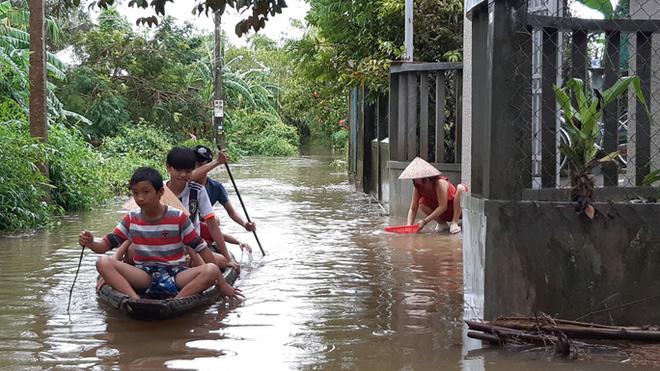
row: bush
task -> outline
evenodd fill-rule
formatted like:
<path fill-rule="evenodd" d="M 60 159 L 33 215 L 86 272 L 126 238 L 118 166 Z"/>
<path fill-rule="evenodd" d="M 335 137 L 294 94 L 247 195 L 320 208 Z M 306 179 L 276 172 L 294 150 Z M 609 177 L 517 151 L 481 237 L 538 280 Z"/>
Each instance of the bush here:
<path fill-rule="evenodd" d="M 142 158 L 155 161 L 164 162 L 168 151 L 170 150 L 172 146 L 170 137 L 161 131 L 146 123 L 142 123 L 136 125 L 124 126 L 115 137 L 106 137 L 101 147 L 103 153 L 109 157 L 121 157 L 128 154 L 135 155 Z"/>
<path fill-rule="evenodd" d="M 7 232 L 32 229 L 49 223 L 51 214 L 58 211 L 57 207 L 48 205 L 46 189 L 48 181 L 34 164 L 45 159 L 45 150 L 43 146 L 30 136 L 26 120 L 12 120 L 0 122 L 0 176 L 0 231 Z"/>
<path fill-rule="evenodd" d="M 167 176 L 164 161 L 157 161 L 140 157 L 133 153 L 128 153 L 121 156 L 107 157 L 104 158 L 101 166 L 105 187 L 111 195 L 125 195 L 129 194 L 128 184 L 129 180 L 133 173 L 138 167 L 147 166 L 157 169 L 165 179 Z"/>
<path fill-rule="evenodd" d="M 333 149 L 340 151 L 341 153 L 345 153 L 347 150 L 349 131 L 347 130 L 342 129 L 333 133 L 331 137 L 332 137 Z"/>
<path fill-rule="evenodd" d="M 125 126 L 117 136 L 105 139 L 101 148 L 103 160 L 102 165 L 102 171 L 106 189 L 112 194 L 119 195 L 128 193 L 127 183 L 135 169 L 142 166 L 150 166 L 160 171 L 162 175 L 166 178 L 165 162 L 166 156 L 172 145 L 169 138 L 160 131 L 148 125 Z"/>
<path fill-rule="evenodd" d="M 264 112 L 244 113 L 246 112 L 238 112 L 233 114 L 233 119 L 227 126 L 227 143 L 237 147 L 242 155 L 290 156 L 294 156 L 298 154 L 299 135 L 295 127 L 287 125 L 278 117 L 270 113 Z"/>
<path fill-rule="evenodd" d="M 28 118 L 26 113 L 23 109 L 15 100 L 5 97 L 0 97 L 0 123 L 1 123 L 13 120 L 17 120 L 24 123 L 28 123 Z"/>
<path fill-rule="evenodd" d="M 103 179 L 103 173 L 101 168 L 102 158 L 84 139 L 81 133 L 75 128 L 66 127 L 60 124 L 52 124 L 49 128 L 48 146 L 50 167 L 50 179 L 54 187 L 52 195 L 54 201 L 67 210 L 87 210 L 99 204 L 108 198 L 109 194 Z"/>

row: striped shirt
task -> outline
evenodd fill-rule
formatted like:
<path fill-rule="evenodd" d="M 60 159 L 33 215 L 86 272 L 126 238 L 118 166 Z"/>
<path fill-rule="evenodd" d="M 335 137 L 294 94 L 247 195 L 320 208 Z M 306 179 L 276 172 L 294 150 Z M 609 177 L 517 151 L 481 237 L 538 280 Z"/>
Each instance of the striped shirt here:
<path fill-rule="evenodd" d="M 151 222 L 144 219 L 142 215 L 141 209 L 135 209 L 126 214 L 111 233 L 105 236 L 104 239 L 112 249 L 127 240 L 132 241 L 135 251 L 133 258 L 136 264 L 149 265 L 153 264 L 170 265 L 177 265 L 184 264 L 186 250 L 184 245 L 190 246 L 198 253 L 208 247 L 195 230 L 189 218 L 181 210 L 168 206 L 164 216 L 157 221 Z"/>

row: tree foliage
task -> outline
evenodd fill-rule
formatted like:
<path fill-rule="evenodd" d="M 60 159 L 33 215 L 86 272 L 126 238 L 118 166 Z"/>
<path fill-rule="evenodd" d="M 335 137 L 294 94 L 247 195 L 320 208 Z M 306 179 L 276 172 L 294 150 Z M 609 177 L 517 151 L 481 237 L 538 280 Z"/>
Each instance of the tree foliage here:
<path fill-rule="evenodd" d="M 264 27 L 269 18 L 281 13 L 283 9 L 287 7 L 285 0 L 198 0 L 191 9 L 194 14 L 210 16 L 215 13 L 223 14 L 228 6 L 235 9 L 240 14 L 245 14 L 245 17 L 238 22 L 235 26 L 235 31 L 238 36 L 248 33 L 251 29 L 256 32 Z M 157 26 L 159 22 L 158 16 L 166 16 L 166 4 L 174 0 L 129 0 L 128 5 L 130 7 L 146 9 L 150 7 L 154 10 L 154 15 L 138 18 L 136 22 L 139 25 Z M 115 4 L 115 0 L 95 0 L 89 2 L 88 7 L 97 6 L 102 9 L 109 9 Z M 76 0 L 64 0 L 61 5 L 65 7 L 79 6 L 86 1 Z"/>
<path fill-rule="evenodd" d="M 210 136 L 210 123 L 214 68 L 213 41 L 210 35 L 199 35 L 192 25 L 176 26 L 171 19 L 166 19 L 150 33 L 141 34 L 133 30 L 128 22 L 114 10 L 105 10 L 99 18 L 99 25 L 81 33 L 76 41 L 74 51 L 82 63 L 68 74 L 67 84 L 58 91 L 68 109 L 80 112 L 94 123 L 90 126 L 85 126 L 81 129 L 98 144 L 104 136 L 112 135 L 126 124 L 143 122 L 161 129 L 178 138 L 193 136 Z M 246 108 L 275 111 L 274 92 L 276 87 L 264 80 L 265 68 L 256 68 L 249 70 L 240 70 L 237 66 L 243 62 L 239 58 L 227 59 L 223 67 L 223 77 L 228 111 Z"/>
<path fill-rule="evenodd" d="M 10 96 L 23 107 L 27 110 L 29 94 L 29 35 L 27 31 L 29 24 L 29 15 L 27 11 L 21 8 L 13 6 L 9 1 L 0 1 L 0 96 Z M 47 53 L 47 71 L 51 79 L 58 80 L 64 78 L 64 64 L 51 53 Z M 61 36 L 60 30 L 52 19 L 47 19 L 47 34 L 51 39 L 59 40 Z M 54 97 L 51 92 L 48 99 L 52 101 Z M 52 91 L 52 84 L 48 89 Z"/>
<path fill-rule="evenodd" d="M 404 22 L 404 2 L 395 0 L 357 0 L 349 2 L 340 2 L 329 0 L 310 0 L 311 8 L 307 18 L 309 23 L 314 29 L 309 37 L 307 49 L 329 54 L 323 64 L 344 87 L 355 86 L 363 84 L 372 90 L 385 90 L 387 86 L 387 76 L 391 60 L 400 60 L 403 54 Z M 428 62 L 445 60 L 450 56 L 455 60 L 460 53 L 462 38 L 463 0 L 422 0 L 414 2 L 414 33 L 415 60 Z"/>

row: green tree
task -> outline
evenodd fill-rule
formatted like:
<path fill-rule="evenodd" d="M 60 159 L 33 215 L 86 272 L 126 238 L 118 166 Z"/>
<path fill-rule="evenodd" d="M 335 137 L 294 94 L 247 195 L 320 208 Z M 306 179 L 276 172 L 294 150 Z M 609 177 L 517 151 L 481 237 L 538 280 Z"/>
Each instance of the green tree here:
<path fill-rule="evenodd" d="M 134 31 L 125 19 L 114 10 L 110 9 L 103 12 L 99 18 L 99 25 L 81 33 L 75 43 L 75 53 L 82 63 L 68 74 L 67 84 L 58 90 L 68 109 L 80 111 L 94 123 L 90 126 L 84 125 L 80 128 L 99 144 L 105 137 L 120 132 L 125 124 L 142 122 L 159 128 L 178 140 L 193 137 L 211 137 L 210 112 L 213 90 L 213 41 L 210 35 L 200 35 L 191 24 L 176 27 L 169 18 L 161 23 L 149 34 L 141 34 Z M 229 123 L 235 111 L 263 111 L 279 117 L 278 86 L 267 63 L 256 60 L 257 56 L 245 51 L 233 52 L 238 48 L 230 48 L 223 69 L 223 77 L 226 96 L 226 111 Z"/>

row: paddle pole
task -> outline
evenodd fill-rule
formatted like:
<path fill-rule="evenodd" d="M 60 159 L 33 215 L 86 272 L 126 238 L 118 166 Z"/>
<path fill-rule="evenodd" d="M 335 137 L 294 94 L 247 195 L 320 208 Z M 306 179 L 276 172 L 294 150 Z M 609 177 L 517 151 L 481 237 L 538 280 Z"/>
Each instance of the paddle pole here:
<path fill-rule="evenodd" d="M 249 223 L 250 222 L 251 224 L 251 220 L 249 216 L 241 196 L 238 190 L 237 186 L 235 182 L 228 163 L 225 163 L 225 167 L 232 183 L 238 197 L 243 210 L 246 217 Z M 256 232 L 256 230 L 252 231 L 262 254 L 262 256 L 265 256 L 265 252 L 261 245 L 260 241 Z"/>
<path fill-rule="evenodd" d="M 67 313 L 69 313 L 70 305 L 71 303 L 72 293 L 78 276 L 82 261 L 85 247 L 81 245 L 82 249 L 80 254 L 79 261 L 73 282 L 70 289 L 68 302 L 67 309 Z"/>

